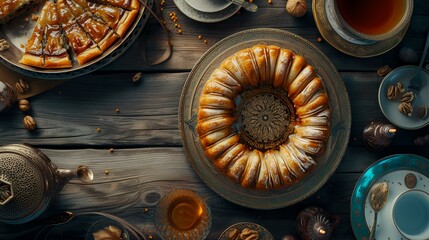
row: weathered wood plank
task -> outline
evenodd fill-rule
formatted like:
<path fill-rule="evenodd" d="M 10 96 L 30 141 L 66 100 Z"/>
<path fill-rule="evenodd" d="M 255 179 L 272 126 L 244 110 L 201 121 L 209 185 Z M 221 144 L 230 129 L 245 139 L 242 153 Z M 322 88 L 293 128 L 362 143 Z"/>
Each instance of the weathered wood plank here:
<path fill-rule="evenodd" d="M 41 149 L 45 154 L 49 156 L 54 163 L 63 168 L 73 169 L 82 164 L 86 165 L 94 171 L 95 177 L 93 184 L 79 184 L 78 180 L 73 180 L 64 187 L 54 207 L 49 210 L 47 214 L 53 214 L 59 211 L 70 211 L 78 213 L 92 211 L 108 212 L 120 216 L 137 225 L 147 233 L 156 234 L 151 217 L 155 207 L 161 196 L 172 189 L 177 188 L 187 188 L 195 190 L 205 197 L 212 211 L 213 219 L 213 229 L 208 239 L 216 239 L 225 228 L 234 223 L 244 221 L 256 222 L 265 226 L 274 234 L 276 239 L 289 232 L 294 232 L 294 220 L 299 211 L 309 205 L 317 205 L 325 208 L 330 212 L 342 215 L 342 221 L 335 239 L 339 239 L 344 234 L 351 236 L 350 225 L 348 218 L 350 196 L 360 173 L 335 173 L 329 181 L 315 194 L 302 202 L 296 205 L 277 210 L 262 211 L 249 209 L 238 206 L 225 200 L 207 188 L 194 172 L 187 161 L 181 148 L 143 148 L 141 149 L 120 149 L 112 154 L 107 151 L 90 149 L 74 150 L 63 150 Z M 11 229 L 0 224 L 0 232 L 11 231 Z M 78 232 L 85 228 L 81 226 L 71 231 Z M 15 227 L 25 229 L 31 224 Z M 150 213 L 144 214 L 144 208 L 148 208 Z M 109 170 L 109 175 L 105 174 L 104 170 Z M 76 237 L 75 233 L 69 236 Z"/>
<path fill-rule="evenodd" d="M 95 73 L 71 81 L 42 95 L 30 99 L 32 110 L 28 113 L 36 119 L 39 127 L 33 132 L 28 132 L 23 128 L 22 121 L 24 114 L 15 108 L 6 114 L 0 115 L 0 144 L 7 144 L 17 142 L 27 142 L 40 146 L 53 146 L 70 147 L 85 146 L 112 147 L 141 146 L 181 146 L 181 142 L 178 127 L 178 105 L 182 87 L 187 77 L 187 73 L 144 74 L 140 83 L 136 85 L 132 83 L 131 78 L 134 73 Z M 347 73 L 340 73 L 349 93 L 352 111 L 352 124 L 350 145 L 362 146 L 361 135 L 364 128 L 370 121 L 387 121 L 379 109 L 377 97 L 378 88 L 382 78 L 377 76 L 375 72 L 361 73 Z M 413 139 L 424 134 L 429 128 L 419 131 L 412 131 L 400 130 L 393 144 L 396 146 L 413 147 Z M 99 133 L 96 128 L 101 128 Z"/>

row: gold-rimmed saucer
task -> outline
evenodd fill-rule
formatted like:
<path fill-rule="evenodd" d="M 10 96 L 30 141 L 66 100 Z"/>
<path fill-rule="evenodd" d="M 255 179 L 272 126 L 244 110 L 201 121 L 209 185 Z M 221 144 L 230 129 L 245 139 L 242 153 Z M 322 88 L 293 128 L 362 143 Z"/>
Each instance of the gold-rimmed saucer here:
<path fill-rule="evenodd" d="M 356 57 L 363 58 L 371 57 L 380 55 L 392 49 L 401 42 L 408 28 L 408 26 L 396 35 L 393 37 L 387 40 L 375 42 L 372 44 L 362 45 L 353 43 L 346 40 L 337 33 L 330 23 L 328 19 L 327 14 L 325 7 L 325 0 L 314 0 L 312 3 L 312 10 L 315 21 L 318 29 L 323 38 L 332 46 L 338 50 L 348 55 Z"/>

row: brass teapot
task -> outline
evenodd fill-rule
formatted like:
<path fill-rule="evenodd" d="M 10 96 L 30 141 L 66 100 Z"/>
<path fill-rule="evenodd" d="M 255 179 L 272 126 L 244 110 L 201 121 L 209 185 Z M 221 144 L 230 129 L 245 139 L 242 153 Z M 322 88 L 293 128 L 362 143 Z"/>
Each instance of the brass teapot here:
<path fill-rule="evenodd" d="M 21 224 L 33 220 L 39 216 L 54 202 L 63 186 L 73 177 L 78 176 L 83 182 L 90 182 L 93 178 L 93 172 L 84 166 L 80 166 L 76 171 L 61 169 L 54 165 L 49 158 L 38 149 L 27 144 L 13 144 L 0 147 L 0 222 L 12 224 Z"/>

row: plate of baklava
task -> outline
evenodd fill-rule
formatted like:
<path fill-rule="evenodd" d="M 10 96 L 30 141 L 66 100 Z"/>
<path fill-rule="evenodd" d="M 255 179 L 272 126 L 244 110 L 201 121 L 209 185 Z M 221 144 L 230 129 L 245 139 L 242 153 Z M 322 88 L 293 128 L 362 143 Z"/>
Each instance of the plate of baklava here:
<path fill-rule="evenodd" d="M 63 79 L 76 77 L 96 70 L 110 63 L 122 54 L 135 40 L 143 28 L 149 15 L 145 10 L 146 6 L 151 7 L 154 0 L 12 0 L 0 2 L 0 36 L 3 46 L 0 52 L 0 61 L 8 67 L 18 72 L 29 76 L 50 79 Z"/>

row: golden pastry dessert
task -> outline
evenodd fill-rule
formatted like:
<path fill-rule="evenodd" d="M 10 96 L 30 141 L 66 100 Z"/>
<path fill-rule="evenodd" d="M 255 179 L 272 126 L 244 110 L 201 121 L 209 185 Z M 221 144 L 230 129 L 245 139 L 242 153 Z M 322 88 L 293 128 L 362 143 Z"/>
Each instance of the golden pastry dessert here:
<path fill-rule="evenodd" d="M 330 125 L 331 111 L 329 105 L 329 99 L 323 85 L 323 81 L 317 74 L 313 66 L 309 65 L 305 58 L 289 50 L 274 46 L 256 45 L 251 48 L 240 50 L 222 62 L 219 67 L 214 70 L 204 87 L 199 102 L 197 129 L 201 143 L 206 155 L 218 169 L 231 179 L 239 183 L 245 188 L 266 189 L 277 189 L 289 186 L 296 183 L 312 170 L 323 153 L 330 134 Z"/>
<path fill-rule="evenodd" d="M 32 33 L 26 44 L 24 54 L 19 63 L 39 68 L 52 69 L 70 68 L 73 65 L 70 56 L 73 54 L 80 65 L 100 56 L 106 51 L 117 41 L 125 36 L 128 30 L 137 18 L 141 3 L 137 0 L 55 0 L 57 1 L 48 0 L 43 7 Z M 0 2 L 0 22 L 5 11 L 11 7 L 19 6 L 18 0 L 8 0 Z"/>
<path fill-rule="evenodd" d="M 0 24 L 5 23 L 14 18 L 26 10 L 30 8 L 34 5 L 40 1 L 38 0 L 1 0 L 0 3 Z"/>

